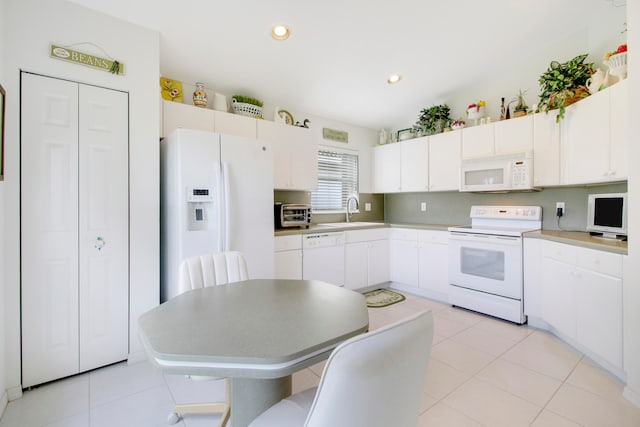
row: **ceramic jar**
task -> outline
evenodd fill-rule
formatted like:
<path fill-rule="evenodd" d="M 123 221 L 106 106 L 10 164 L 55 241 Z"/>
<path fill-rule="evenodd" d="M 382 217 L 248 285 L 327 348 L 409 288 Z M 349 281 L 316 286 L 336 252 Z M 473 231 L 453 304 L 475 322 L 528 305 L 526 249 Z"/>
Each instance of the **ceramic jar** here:
<path fill-rule="evenodd" d="M 204 84 L 200 82 L 196 82 L 196 88 L 193 94 L 193 104 L 196 106 L 201 107 L 205 107 L 207 106 L 207 102 L 208 100 L 207 95 L 204 89 Z"/>

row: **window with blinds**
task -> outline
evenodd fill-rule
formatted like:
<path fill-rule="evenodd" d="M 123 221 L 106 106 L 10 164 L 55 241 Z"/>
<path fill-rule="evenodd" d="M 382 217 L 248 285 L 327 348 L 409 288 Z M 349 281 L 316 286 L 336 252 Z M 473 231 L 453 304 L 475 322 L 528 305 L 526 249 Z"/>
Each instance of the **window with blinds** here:
<path fill-rule="evenodd" d="M 322 149 L 318 151 L 318 185 L 317 190 L 311 193 L 311 204 L 314 211 L 332 210 L 333 211 L 342 211 L 346 210 L 346 203 L 348 198 L 353 195 L 358 196 L 358 156 L 353 154 L 338 153 Z"/>

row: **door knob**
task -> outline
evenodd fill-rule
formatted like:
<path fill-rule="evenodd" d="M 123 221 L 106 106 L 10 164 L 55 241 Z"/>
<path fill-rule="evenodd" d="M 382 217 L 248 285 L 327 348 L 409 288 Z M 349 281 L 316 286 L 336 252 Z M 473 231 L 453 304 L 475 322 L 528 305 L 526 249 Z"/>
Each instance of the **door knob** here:
<path fill-rule="evenodd" d="M 106 244 L 106 243 L 102 237 L 98 236 L 95 241 L 94 246 L 98 251 L 102 251 L 101 250 Z"/>

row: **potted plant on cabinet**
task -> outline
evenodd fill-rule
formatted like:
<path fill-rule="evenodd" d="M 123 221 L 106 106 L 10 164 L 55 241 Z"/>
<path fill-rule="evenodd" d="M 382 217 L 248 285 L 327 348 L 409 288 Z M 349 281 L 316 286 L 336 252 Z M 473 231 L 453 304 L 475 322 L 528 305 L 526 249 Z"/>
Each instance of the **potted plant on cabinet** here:
<path fill-rule="evenodd" d="M 240 95 L 232 95 L 232 105 L 234 113 L 251 117 L 258 118 L 262 118 L 262 112 L 263 102 L 257 99 L 248 96 Z"/>
<path fill-rule="evenodd" d="M 594 72 L 593 67 L 593 63 L 584 63 L 588 54 L 582 54 L 564 63 L 560 63 L 556 61 L 552 61 L 548 69 L 540 76 L 539 81 L 541 91 L 538 111 L 543 111 L 547 112 L 554 109 L 560 109 L 556 118 L 557 123 L 564 117 L 565 107 L 583 98 L 589 96 L 589 91 L 586 85 L 587 80 Z"/>
<path fill-rule="evenodd" d="M 445 104 L 431 106 L 433 107 L 422 109 L 419 116 L 412 129 L 414 134 L 420 136 L 432 135 L 443 132 L 444 128 L 449 125 L 450 119 L 449 115 L 450 111 L 450 107 L 447 104 Z"/>
<path fill-rule="evenodd" d="M 518 117 L 526 115 L 528 110 L 528 106 L 526 104 L 524 100 L 524 94 L 526 91 L 519 90 L 519 91 L 516 97 L 512 102 L 516 102 L 514 109 L 513 118 Z"/>

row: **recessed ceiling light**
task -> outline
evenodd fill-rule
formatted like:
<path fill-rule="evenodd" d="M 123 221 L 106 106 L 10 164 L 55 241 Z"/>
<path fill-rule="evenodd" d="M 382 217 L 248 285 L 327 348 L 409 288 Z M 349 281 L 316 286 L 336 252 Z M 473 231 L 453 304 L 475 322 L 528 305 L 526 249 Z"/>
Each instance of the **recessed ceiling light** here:
<path fill-rule="evenodd" d="M 272 28 L 271 33 L 271 35 L 274 39 L 279 40 L 286 40 L 290 35 L 290 31 L 286 25 L 276 25 Z"/>
<path fill-rule="evenodd" d="M 402 76 L 398 74 L 391 74 L 387 79 L 387 83 L 390 84 L 394 84 L 399 82 L 402 78 Z"/>

